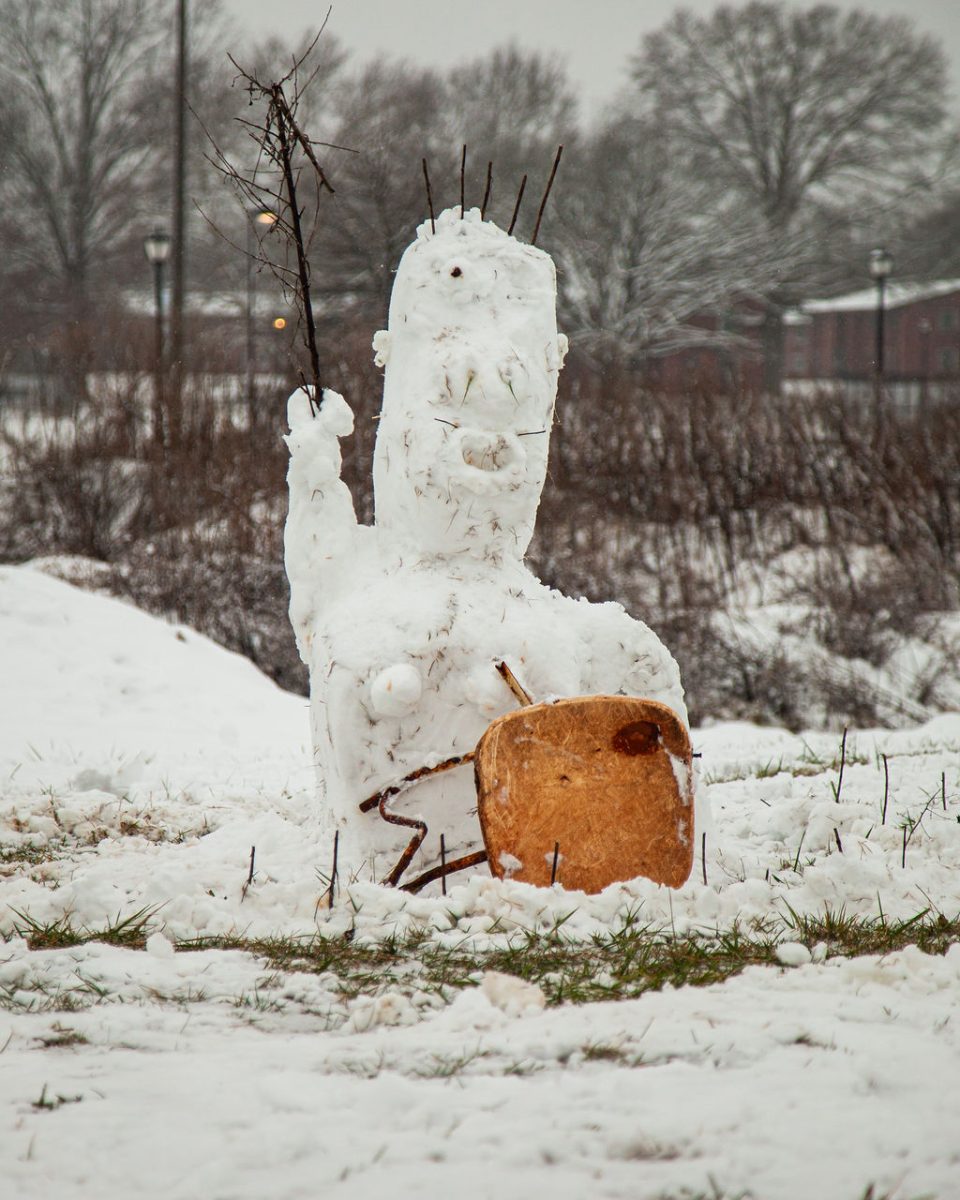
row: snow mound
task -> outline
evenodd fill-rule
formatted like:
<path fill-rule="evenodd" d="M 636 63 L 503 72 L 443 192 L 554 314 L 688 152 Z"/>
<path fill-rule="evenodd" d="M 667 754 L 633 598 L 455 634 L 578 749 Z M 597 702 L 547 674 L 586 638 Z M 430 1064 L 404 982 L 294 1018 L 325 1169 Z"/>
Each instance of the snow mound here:
<path fill-rule="evenodd" d="M 0 568 L 0 627 L 3 631 L 3 670 L 0 676 L 0 778 L 25 760 L 43 759 L 47 767 L 67 763 L 90 785 L 127 787 L 134 775 L 142 775 L 150 760 L 164 759 L 163 770 L 203 764 L 217 772 L 230 760 L 251 762 L 272 748 L 298 746 L 303 757 L 309 737 L 306 701 L 283 692 L 245 658 L 224 649 L 189 628 L 160 621 L 119 600 L 84 592 L 29 566 Z"/>

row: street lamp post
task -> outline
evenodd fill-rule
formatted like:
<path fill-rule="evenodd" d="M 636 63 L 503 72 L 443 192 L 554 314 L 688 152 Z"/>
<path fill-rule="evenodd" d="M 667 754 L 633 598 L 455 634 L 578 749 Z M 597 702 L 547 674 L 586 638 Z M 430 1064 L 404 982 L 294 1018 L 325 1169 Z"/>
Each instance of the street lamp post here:
<path fill-rule="evenodd" d="M 876 412 L 879 420 L 882 413 L 882 393 L 885 365 L 884 361 L 885 341 L 885 304 L 886 282 L 892 271 L 893 262 L 889 253 L 884 248 L 876 248 L 870 252 L 869 268 L 870 273 L 875 282 L 877 291 L 876 316 L 875 375 L 874 379 Z"/>
<path fill-rule="evenodd" d="M 923 316 L 918 323 L 917 327 L 921 338 L 920 401 L 925 405 L 928 399 L 929 393 L 930 363 L 930 338 L 933 326 L 931 320 Z"/>
<path fill-rule="evenodd" d="M 246 279 L 246 394 L 249 421 L 252 427 L 256 415 L 255 398 L 255 360 L 256 356 L 255 335 L 255 310 L 256 276 L 254 269 L 257 257 L 256 252 L 259 245 L 259 238 L 270 228 L 274 226 L 278 218 L 276 213 L 269 209 L 253 209 L 248 213 L 246 241 L 247 272 Z M 254 234 L 257 234 L 257 245 L 254 244 Z"/>
<path fill-rule="evenodd" d="M 162 446 L 164 439 L 163 398 L 164 366 L 163 289 L 163 274 L 164 266 L 169 256 L 171 239 L 169 233 L 161 227 L 157 227 L 143 239 L 144 252 L 148 262 L 153 267 L 155 303 L 155 344 L 154 425 L 155 436 Z"/>

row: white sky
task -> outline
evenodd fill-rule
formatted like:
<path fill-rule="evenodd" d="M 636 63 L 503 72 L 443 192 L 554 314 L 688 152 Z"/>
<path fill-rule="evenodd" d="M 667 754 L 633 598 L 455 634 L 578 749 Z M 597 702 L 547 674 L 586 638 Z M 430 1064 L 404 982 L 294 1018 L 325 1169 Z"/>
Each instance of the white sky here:
<path fill-rule="evenodd" d="M 585 109 L 591 113 L 625 84 L 627 63 L 644 33 L 658 28 L 678 6 L 675 0 L 487 0 L 452 3 L 441 0 L 332 0 L 333 10 L 328 27 L 359 60 L 384 52 L 425 65 L 448 66 L 514 39 L 522 45 L 558 53 L 565 59 L 572 79 L 580 88 Z M 951 60 L 954 92 L 960 94 L 960 0 L 834 0 L 843 8 L 858 8 L 879 15 L 908 15 L 920 30 L 938 38 Z M 248 34 L 275 34 L 292 43 L 305 28 L 317 29 L 328 7 L 328 0 L 224 0 L 224 8 Z M 706 16 L 718 6 L 718 0 L 687 0 L 684 6 Z"/>

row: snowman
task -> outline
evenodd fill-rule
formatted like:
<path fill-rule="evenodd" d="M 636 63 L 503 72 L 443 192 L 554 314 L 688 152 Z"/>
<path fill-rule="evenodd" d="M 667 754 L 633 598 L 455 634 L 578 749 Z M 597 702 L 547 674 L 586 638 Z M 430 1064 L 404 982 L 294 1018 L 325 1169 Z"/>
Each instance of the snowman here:
<path fill-rule="evenodd" d="M 339 833 L 339 877 L 384 880 L 411 832 L 359 811 L 361 801 L 410 773 L 472 750 L 492 720 L 518 706 L 497 665 L 506 662 L 526 692 L 538 700 L 595 694 L 639 696 L 665 703 L 686 720 L 678 666 L 656 635 L 616 604 L 573 600 L 543 585 L 524 564 L 545 479 L 558 378 L 568 343 L 556 327 L 556 277 L 551 257 L 482 219 L 479 211 L 456 208 L 424 223 L 399 262 L 386 329 L 374 335 L 376 362 L 384 368 L 384 393 L 374 458 L 375 523 L 358 524 L 349 490 L 340 478 L 339 439 L 352 433 L 353 415 L 341 395 L 325 389 L 320 405 L 302 388 L 288 400 L 290 509 L 285 531 L 285 562 L 291 590 L 290 614 L 301 656 L 310 672 L 312 734 L 320 789 L 320 818 L 328 834 Z M 461 856 L 482 849 L 472 772 L 463 767 L 428 778 L 393 803 L 396 811 L 422 818 L 430 830 L 410 869 L 423 872 L 439 861 L 441 833 L 449 856 Z"/>

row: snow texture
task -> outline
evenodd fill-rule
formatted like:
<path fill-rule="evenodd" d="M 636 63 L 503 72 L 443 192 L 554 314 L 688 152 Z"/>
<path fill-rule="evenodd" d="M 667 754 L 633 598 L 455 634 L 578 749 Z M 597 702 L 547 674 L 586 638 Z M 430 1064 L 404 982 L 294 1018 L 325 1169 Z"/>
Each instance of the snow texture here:
<path fill-rule="evenodd" d="M 339 439 L 352 431 L 352 415 L 342 396 L 326 390 L 318 415 L 302 390 L 289 401 L 290 505 L 285 541 L 293 626 L 311 679 L 311 708 L 320 793 L 320 826 L 328 836 L 337 828 L 344 870 L 366 880 L 384 876 L 411 834 L 358 811 L 360 802 L 414 770 L 472 750 L 492 719 L 517 707 L 495 666 L 505 660 L 534 699 L 602 693 L 637 695 L 664 702 L 686 719 L 678 667 L 657 636 L 617 605 L 574 600 L 545 587 L 522 562 L 533 532 L 546 471 L 558 376 L 567 341 L 556 329 L 556 275 L 551 257 L 481 220 L 479 210 L 450 210 L 420 226 L 397 271 L 387 329 L 373 338 L 378 363 L 385 367 L 383 403 L 374 456 L 375 526 L 360 526 L 340 471 Z M 431 831 L 407 876 L 437 864 L 442 833 L 451 858 L 480 848 L 472 775 L 464 768 L 422 782 L 395 804 L 401 812 L 424 817 Z"/>
<path fill-rule="evenodd" d="M 352 936 L 359 945 L 418 930 L 436 946 L 494 948 L 510 937 L 557 926 L 573 942 L 618 929 L 629 917 L 686 932 L 831 909 L 896 920 L 932 908 L 956 919 L 960 903 L 960 714 L 944 715 L 911 730 L 849 732 L 843 786 L 836 801 L 838 732 L 797 735 L 735 723 L 693 732 L 717 826 L 690 882 L 675 893 L 640 879 L 591 896 L 473 877 L 441 897 L 413 897 L 363 882 L 341 888 L 330 910 L 322 900 L 330 850 L 313 821 L 313 768 L 307 705 L 206 639 L 23 567 L 0 569 L 0 988 L 0 1164 L 4 1194 L 22 1200 L 167 1200 L 448 1195 L 473 1200 L 741 1196 L 767 1200 L 847 1200 L 867 1194 L 954 1200 L 960 1172 L 955 1116 L 960 1109 L 960 946 L 934 957 L 914 949 L 845 961 L 819 945 L 806 960 L 785 925 L 780 967 L 753 968 L 721 985 L 648 993 L 633 1001 L 542 1008 L 535 989 L 486 974 L 444 1000 L 408 984 L 350 997 L 332 974 L 271 970 L 243 951 L 184 950 L 182 940 L 220 933 Z M 147 906 L 154 910 L 146 952 L 95 944 L 35 952 L 13 931 L 22 916 L 97 928 Z M 891 787 L 884 825 L 882 753 L 887 755 Z M 257 846 L 253 882 L 247 887 L 251 846 Z M 904 827 L 912 831 L 902 866 Z"/>

